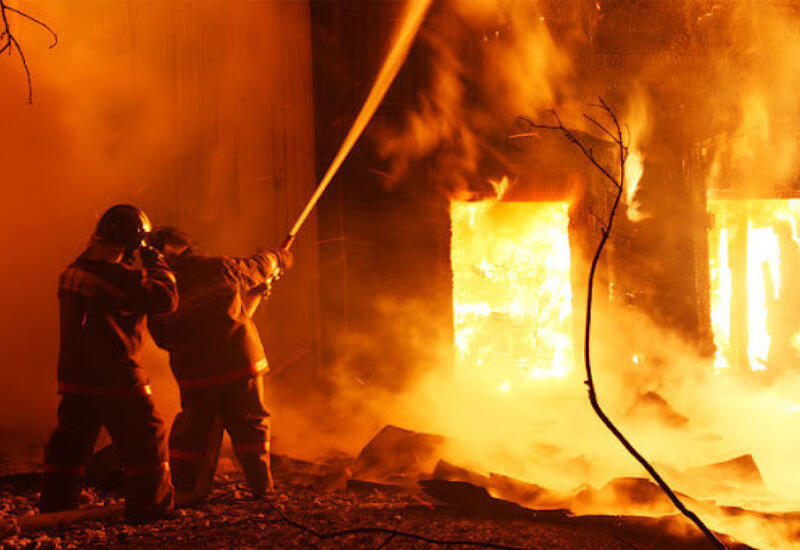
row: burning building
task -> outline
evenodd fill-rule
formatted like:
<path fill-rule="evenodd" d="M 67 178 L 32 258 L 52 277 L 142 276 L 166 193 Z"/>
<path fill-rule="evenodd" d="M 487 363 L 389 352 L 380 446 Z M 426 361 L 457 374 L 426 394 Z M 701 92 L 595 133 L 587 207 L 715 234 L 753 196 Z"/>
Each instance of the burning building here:
<path fill-rule="evenodd" d="M 549 123 L 551 107 L 603 156 L 614 152 L 606 141 L 589 137 L 593 126 L 580 116 L 601 96 L 615 106 L 631 133 L 624 210 L 601 267 L 598 288 L 594 352 L 608 406 L 661 462 L 659 447 L 681 448 L 685 463 L 710 463 L 729 453 L 752 452 L 772 488 L 794 486 L 794 478 L 783 466 L 786 450 L 744 418 L 736 403 L 751 403 L 779 431 L 791 425 L 793 398 L 772 384 L 793 384 L 797 337 L 791 280 L 796 253 L 797 133 L 792 127 L 799 113 L 790 91 L 799 73 L 797 63 L 778 43 L 797 39 L 795 7 L 786 3 L 646 2 L 618 1 L 526 4 L 501 2 L 435 5 L 418 41 L 366 140 L 345 167 L 345 183 L 331 193 L 320 212 L 321 265 L 331 277 L 322 281 L 323 349 L 333 361 L 337 393 L 365 418 L 385 418 L 412 427 L 481 441 L 469 453 L 478 469 L 496 467 L 528 479 L 544 474 L 524 462 L 538 439 L 567 448 L 592 464 L 574 477 L 633 472 L 591 431 L 598 428 L 580 397 L 587 266 L 610 204 L 611 190 L 592 166 L 559 137 L 545 133 L 513 140 L 526 129 L 519 115 Z M 325 24 L 375 28 L 391 5 L 362 10 L 332 5 L 314 12 Z M 355 73 L 364 64 L 365 36 L 355 35 L 314 61 Z M 317 102 L 318 121 L 324 124 L 359 87 L 345 87 Z M 709 429 L 719 446 L 697 444 Z M 318 165 L 326 159 L 325 143 L 318 143 Z M 674 440 L 677 425 L 687 438 Z"/>
<path fill-rule="evenodd" d="M 297 274 L 287 278 L 258 322 L 271 345 L 271 388 L 278 445 L 309 457 L 334 447 L 352 454 L 385 423 L 446 435 L 462 442 L 455 458 L 475 470 L 497 472 L 563 490 L 641 473 L 593 417 L 584 393 L 583 346 L 588 266 L 614 195 L 603 175 L 556 133 L 531 130 L 519 117 L 549 123 L 554 109 L 603 165 L 614 166 L 615 148 L 582 113 L 602 117 L 592 106 L 601 96 L 623 121 L 628 149 L 625 197 L 596 282 L 594 357 L 601 400 L 681 487 L 700 485 L 691 468 L 751 453 L 773 495 L 735 479 L 705 486 L 695 496 L 738 506 L 758 501 L 763 510 L 786 509 L 800 482 L 790 466 L 795 444 L 787 442 L 797 411 L 795 362 L 800 351 L 800 317 L 793 280 L 800 257 L 800 186 L 797 171 L 800 63 L 792 52 L 800 42 L 800 12 L 792 2 L 584 0 L 575 1 L 455 0 L 433 3 L 405 64 L 368 129 L 346 160 L 297 241 Z M 54 253 L 47 261 L 14 239 L 6 258 L 34 256 L 25 272 L 7 268 L 9 288 L 28 284 L 39 295 L 51 294 L 48 278 L 75 250 L 93 212 L 118 199 L 140 203 L 157 217 L 190 228 L 210 250 L 243 250 L 266 242 L 277 243 L 329 165 L 384 59 L 405 2 L 341 2 L 208 3 L 81 3 L 72 11 L 29 2 L 73 38 L 51 60 L 29 47 L 36 94 L 36 109 L 19 115 L 13 85 L 3 97 L 4 119 L 24 140 L 8 140 L 0 165 L 8 167 L 19 201 L 5 202 L 6 216 L 36 237 L 31 244 Z M 38 373 L 49 372 L 56 345 L 38 346 L 43 326 L 55 334 L 52 303 L 38 300 L 33 314 L 18 294 L 9 292 L 7 328 L 37 326 L 9 345 L 8 364 L 35 362 Z M 61 232 L 51 244 L 44 234 L 45 216 L 20 215 L 18 205 L 56 209 Z M 8 427 L 25 433 L 43 429 L 47 420 L 23 417 L 11 406 Z M 172 390 L 162 355 L 151 351 L 152 370 L 167 395 Z M 24 397 L 42 391 L 40 377 L 21 386 Z M 24 181 L 57 181 L 27 188 Z"/>

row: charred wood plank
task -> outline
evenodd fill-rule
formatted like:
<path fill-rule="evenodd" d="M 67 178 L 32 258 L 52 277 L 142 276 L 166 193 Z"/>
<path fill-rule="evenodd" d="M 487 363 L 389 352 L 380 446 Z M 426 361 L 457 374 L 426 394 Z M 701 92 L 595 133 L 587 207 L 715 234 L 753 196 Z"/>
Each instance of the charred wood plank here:
<path fill-rule="evenodd" d="M 417 432 L 387 425 L 362 449 L 352 466 L 353 477 L 361 479 L 410 485 L 414 483 L 420 475 L 430 473 L 439 459 L 441 447 L 449 440 L 443 436 Z"/>

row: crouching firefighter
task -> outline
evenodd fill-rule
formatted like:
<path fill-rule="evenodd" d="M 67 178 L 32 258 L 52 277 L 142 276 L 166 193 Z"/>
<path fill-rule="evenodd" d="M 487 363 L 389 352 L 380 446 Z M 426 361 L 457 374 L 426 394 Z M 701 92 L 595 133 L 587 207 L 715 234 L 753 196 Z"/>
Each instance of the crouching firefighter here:
<path fill-rule="evenodd" d="M 269 415 L 264 406 L 261 375 L 268 371 L 267 359 L 256 327 L 251 319 L 248 301 L 257 293 L 268 291 L 272 281 L 279 277 L 292 261 L 291 253 L 281 250 L 271 250 L 243 258 L 203 256 L 194 253 L 194 243 L 188 235 L 174 228 L 156 228 L 147 241 L 163 253 L 176 275 L 181 299 L 178 309 L 171 314 L 155 316 L 149 319 L 150 330 L 157 344 L 169 352 L 171 368 L 179 386 L 182 409 L 175 418 L 169 438 L 170 462 L 173 479 L 177 492 L 190 491 L 202 497 L 207 494 L 217 463 L 224 429 L 230 436 L 234 450 L 250 489 L 257 496 L 265 494 L 272 486 L 269 451 Z"/>
<path fill-rule="evenodd" d="M 40 511 L 49 512 L 77 507 L 85 469 L 92 455 L 101 427 L 105 426 L 121 458 L 126 475 L 124 491 L 127 521 L 136 523 L 158 518 L 172 507 L 174 490 L 170 481 L 164 426 L 154 407 L 148 382 L 139 361 L 147 314 L 168 313 L 177 308 L 178 294 L 174 276 L 158 251 L 143 244 L 151 223 L 143 211 L 129 205 L 118 205 L 109 209 L 100 219 L 88 247 L 60 276 L 58 296 L 60 303 L 60 347 L 58 363 L 58 390 L 62 397 L 58 409 L 58 424 L 46 447 Z M 142 267 L 133 267 L 137 255 Z"/>

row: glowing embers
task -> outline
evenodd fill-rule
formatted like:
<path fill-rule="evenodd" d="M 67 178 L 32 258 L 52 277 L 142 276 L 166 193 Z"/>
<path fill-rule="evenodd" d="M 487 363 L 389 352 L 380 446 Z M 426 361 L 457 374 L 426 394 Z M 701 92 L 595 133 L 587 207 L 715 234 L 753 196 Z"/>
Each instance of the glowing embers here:
<path fill-rule="evenodd" d="M 800 240 L 797 229 L 800 218 L 800 199 L 721 200 L 712 198 L 707 204 L 713 223 L 709 233 L 709 248 L 711 320 L 716 348 L 715 367 L 724 368 L 732 366 L 755 370 L 787 368 L 797 361 L 800 336 L 800 290 L 795 279 L 800 273 Z"/>
<path fill-rule="evenodd" d="M 493 389 L 507 392 L 526 379 L 565 376 L 572 364 L 573 354 L 570 327 L 572 296 L 570 281 L 570 252 L 568 234 L 568 205 L 564 202 L 483 202 L 451 202 L 453 291 L 454 323 L 457 367 L 461 376 L 479 376 Z"/>

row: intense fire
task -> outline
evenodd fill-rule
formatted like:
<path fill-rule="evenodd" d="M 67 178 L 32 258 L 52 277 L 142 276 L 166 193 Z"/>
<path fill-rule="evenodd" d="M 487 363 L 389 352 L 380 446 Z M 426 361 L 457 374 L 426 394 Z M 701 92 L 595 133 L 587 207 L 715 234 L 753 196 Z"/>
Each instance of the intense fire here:
<path fill-rule="evenodd" d="M 628 156 L 625 165 L 625 202 L 627 206 L 627 216 L 632 221 L 641 221 L 647 217 L 640 210 L 640 205 L 636 197 L 640 181 L 644 172 L 645 156 L 642 147 L 642 143 L 649 134 L 650 128 L 650 120 L 647 101 L 643 95 L 638 94 L 632 102 L 627 114 L 626 123 L 629 129 L 630 138 Z"/>
<path fill-rule="evenodd" d="M 545 377 L 564 377 L 570 369 L 573 361 L 572 340 L 569 328 L 572 299 L 570 280 L 570 251 L 568 235 L 568 204 L 564 202 L 504 202 L 490 200 L 479 202 L 451 202 L 453 293 L 454 323 L 457 368 L 459 373 L 482 376 L 489 386 L 500 391 L 508 391 L 529 379 Z"/>
<path fill-rule="evenodd" d="M 800 265 L 800 240 L 797 229 L 800 218 L 800 199 L 721 200 L 712 198 L 707 204 L 713 223 L 708 235 L 711 294 L 711 318 L 716 348 L 715 367 L 719 369 L 734 366 L 756 371 L 767 369 L 781 363 L 785 364 L 796 357 L 800 340 L 800 316 L 797 312 L 797 292 L 786 282 Z"/>
<path fill-rule="evenodd" d="M 639 183 L 644 171 L 644 161 L 642 153 L 636 149 L 631 148 L 625 167 L 626 194 L 627 214 L 628 218 L 632 221 L 640 221 L 645 218 L 639 209 L 639 205 L 635 198 Z"/>

